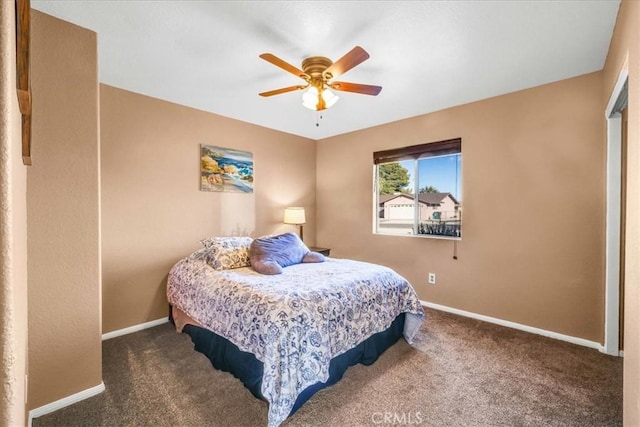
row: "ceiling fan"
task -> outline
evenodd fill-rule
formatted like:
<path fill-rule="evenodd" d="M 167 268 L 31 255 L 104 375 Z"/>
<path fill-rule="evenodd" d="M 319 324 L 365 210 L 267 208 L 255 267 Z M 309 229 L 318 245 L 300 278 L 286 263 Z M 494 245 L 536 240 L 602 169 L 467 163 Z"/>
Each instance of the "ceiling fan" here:
<path fill-rule="evenodd" d="M 302 70 L 269 53 L 258 55 L 263 59 L 304 80 L 305 84 L 296 85 L 260 93 L 260 96 L 267 97 L 298 90 L 308 89 L 303 96 L 303 105 L 309 109 L 320 111 L 330 107 L 340 98 L 328 89 L 377 96 L 383 87 L 370 85 L 337 81 L 331 81 L 368 59 L 370 55 L 358 45 L 334 63 L 328 58 L 319 56 L 308 57 L 302 61 Z"/>

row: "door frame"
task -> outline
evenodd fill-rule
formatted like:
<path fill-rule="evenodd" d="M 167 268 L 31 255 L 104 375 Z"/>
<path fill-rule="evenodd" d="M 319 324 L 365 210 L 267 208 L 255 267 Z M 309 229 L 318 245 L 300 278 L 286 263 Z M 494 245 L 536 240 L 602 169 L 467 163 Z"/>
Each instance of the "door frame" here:
<path fill-rule="evenodd" d="M 605 111 L 605 116 L 607 123 L 607 155 L 606 178 L 606 242 L 605 273 L 605 330 L 604 345 L 602 351 L 607 354 L 617 356 L 622 356 L 619 346 L 619 331 L 620 301 L 620 244 L 621 238 L 620 234 L 621 218 L 621 173 L 622 151 L 622 120 L 620 112 L 612 112 L 628 80 L 628 63 L 626 59 L 616 82 Z"/>

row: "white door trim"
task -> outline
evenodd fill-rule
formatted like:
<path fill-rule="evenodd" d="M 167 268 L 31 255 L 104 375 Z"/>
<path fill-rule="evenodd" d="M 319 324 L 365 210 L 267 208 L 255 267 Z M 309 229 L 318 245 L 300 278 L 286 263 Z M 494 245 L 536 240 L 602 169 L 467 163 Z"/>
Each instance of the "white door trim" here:
<path fill-rule="evenodd" d="M 620 245 L 621 205 L 621 172 L 622 124 L 620 112 L 613 112 L 614 107 L 623 90 L 625 84 L 628 79 L 628 68 L 627 61 L 625 61 L 608 103 L 605 113 L 607 124 L 606 212 L 606 250 L 605 273 L 605 340 L 603 348 L 604 353 L 611 355 L 619 356 L 619 326 L 620 304 L 619 282 L 620 274 Z"/>

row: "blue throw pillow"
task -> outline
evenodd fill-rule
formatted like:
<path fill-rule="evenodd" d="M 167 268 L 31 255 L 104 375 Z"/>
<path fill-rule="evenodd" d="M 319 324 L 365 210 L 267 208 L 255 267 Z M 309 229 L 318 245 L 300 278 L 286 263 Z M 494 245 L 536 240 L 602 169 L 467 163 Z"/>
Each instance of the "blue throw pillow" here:
<path fill-rule="evenodd" d="M 262 274 L 281 274 L 284 267 L 305 262 L 323 262 L 325 259 L 322 254 L 311 252 L 305 244 L 300 239 L 297 234 L 291 233 L 284 234 L 256 239 L 255 238 L 251 244 L 249 252 L 250 262 L 253 269 Z"/>

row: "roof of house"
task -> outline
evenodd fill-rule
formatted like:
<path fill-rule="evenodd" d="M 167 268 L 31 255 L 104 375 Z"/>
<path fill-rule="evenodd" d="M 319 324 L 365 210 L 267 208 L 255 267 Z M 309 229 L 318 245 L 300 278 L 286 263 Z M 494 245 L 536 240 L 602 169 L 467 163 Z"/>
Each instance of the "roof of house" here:
<path fill-rule="evenodd" d="M 459 203 L 455 197 L 449 192 L 443 193 L 421 193 L 417 196 L 419 201 L 428 205 L 436 205 L 440 204 L 445 197 L 449 196 L 453 200 L 455 204 Z M 412 200 L 414 198 L 413 194 L 407 193 L 395 193 L 397 194 L 385 195 L 379 195 L 379 203 L 381 204 L 385 203 L 390 200 L 403 196 Z"/>

